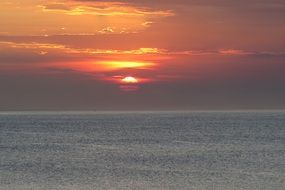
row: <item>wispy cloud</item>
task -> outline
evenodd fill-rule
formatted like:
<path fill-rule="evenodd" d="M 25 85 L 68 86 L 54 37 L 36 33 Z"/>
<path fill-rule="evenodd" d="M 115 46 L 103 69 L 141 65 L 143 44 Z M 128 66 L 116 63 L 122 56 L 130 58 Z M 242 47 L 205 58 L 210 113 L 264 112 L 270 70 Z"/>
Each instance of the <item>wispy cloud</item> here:
<path fill-rule="evenodd" d="M 274 56 L 278 56 L 285 55 L 285 52 L 261 51 L 252 51 L 237 49 L 226 49 L 226 48 L 215 50 L 190 50 L 176 51 L 151 47 L 144 47 L 136 49 L 125 50 L 115 49 L 107 49 L 85 48 L 78 48 L 67 46 L 63 44 L 50 43 L 28 42 L 18 42 L 4 41 L 0 41 L 0 48 L 12 48 L 21 50 L 29 50 L 36 53 L 41 55 L 45 55 L 49 53 L 57 52 L 67 54 L 71 54 L 86 55 L 90 56 L 95 55 L 149 55 L 174 56 L 184 55 L 185 56 L 200 56 L 209 55 L 232 56 Z"/>
<path fill-rule="evenodd" d="M 169 51 L 168 54 L 179 55 L 198 56 L 212 55 L 229 56 L 280 56 L 285 55 L 285 52 L 279 52 L 281 51 L 276 52 L 270 51 L 252 51 L 237 49 L 220 49 L 216 50 L 195 50 L 177 51 Z"/>
<path fill-rule="evenodd" d="M 244 51 L 245 50 L 230 49 L 223 49 L 218 51 L 220 52 L 218 53 L 225 55 L 251 55 L 255 54 L 254 52 Z"/>
<path fill-rule="evenodd" d="M 131 50 L 125 50 L 105 49 L 100 49 L 80 48 L 74 48 L 66 46 L 61 44 L 43 43 L 39 43 L 33 42 L 27 43 L 5 42 L 1 41 L 3 42 L 0 42 L 0 47 L 5 47 L 18 49 L 22 49 L 33 50 L 33 51 L 42 55 L 46 55 L 50 52 L 56 51 L 60 51 L 61 53 L 72 54 L 96 55 L 101 54 L 117 54 L 115 55 L 124 54 L 140 55 L 147 54 L 159 54 L 164 52 L 165 50 L 160 49 L 156 48 L 142 48 Z"/>
<path fill-rule="evenodd" d="M 46 4 L 44 5 L 40 5 L 41 9 L 42 7 L 44 11 L 62 11 L 69 15 L 83 15 L 87 14 L 91 15 L 108 16 L 117 16 L 121 15 L 138 16 L 144 16 L 157 17 L 155 16 L 161 17 L 168 16 L 172 16 L 175 14 L 170 10 L 153 10 L 150 8 L 142 7 L 138 7 L 131 5 L 127 3 L 115 2 L 96 2 L 98 1 L 90 2 L 92 1 L 85 2 L 75 1 L 77 2 L 71 1 L 58 1 L 60 2 L 55 2 Z"/>

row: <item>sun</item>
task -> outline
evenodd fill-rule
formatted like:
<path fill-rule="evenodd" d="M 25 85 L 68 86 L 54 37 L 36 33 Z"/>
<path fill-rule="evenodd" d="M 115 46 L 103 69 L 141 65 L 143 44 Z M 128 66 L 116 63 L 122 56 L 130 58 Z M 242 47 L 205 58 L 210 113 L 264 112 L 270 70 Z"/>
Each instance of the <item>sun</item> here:
<path fill-rule="evenodd" d="M 129 76 L 126 77 L 121 80 L 123 83 L 135 84 L 139 82 L 138 81 L 135 77 Z"/>

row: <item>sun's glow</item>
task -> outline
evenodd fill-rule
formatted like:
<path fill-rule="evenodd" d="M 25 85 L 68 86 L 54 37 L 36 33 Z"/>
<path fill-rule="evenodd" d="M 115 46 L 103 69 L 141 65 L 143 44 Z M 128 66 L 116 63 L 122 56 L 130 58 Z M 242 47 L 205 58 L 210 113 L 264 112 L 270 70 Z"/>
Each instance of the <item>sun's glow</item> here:
<path fill-rule="evenodd" d="M 133 84 L 138 83 L 138 80 L 135 78 L 131 76 L 128 76 L 124 78 L 123 77 L 122 82 L 127 83 L 132 83 Z"/>
<path fill-rule="evenodd" d="M 138 68 L 147 68 L 155 65 L 153 63 L 143 62 L 139 62 L 123 61 L 99 61 L 101 62 L 96 62 L 96 64 L 100 64 L 111 69 L 123 69 L 127 68 L 131 69 Z"/>

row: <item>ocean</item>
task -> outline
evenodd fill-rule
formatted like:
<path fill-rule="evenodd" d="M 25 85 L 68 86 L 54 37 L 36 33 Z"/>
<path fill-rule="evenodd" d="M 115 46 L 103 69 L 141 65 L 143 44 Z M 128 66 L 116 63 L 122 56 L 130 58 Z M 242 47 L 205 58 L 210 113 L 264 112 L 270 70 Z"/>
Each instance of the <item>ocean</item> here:
<path fill-rule="evenodd" d="M 0 113 L 0 190 L 285 190 L 285 111 L 235 111 L 219 112 L 5 112 Z"/>

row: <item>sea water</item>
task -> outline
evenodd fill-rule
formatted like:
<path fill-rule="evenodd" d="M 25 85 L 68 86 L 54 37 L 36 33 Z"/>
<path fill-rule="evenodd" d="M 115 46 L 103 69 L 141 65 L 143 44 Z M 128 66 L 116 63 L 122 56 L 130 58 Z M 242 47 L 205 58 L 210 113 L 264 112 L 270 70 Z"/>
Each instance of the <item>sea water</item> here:
<path fill-rule="evenodd" d="M 6 190 L 165 190 L 281 190 L 285 190 L 285 112 L 243 112 L 238 112 L 104 112 L 16 112 L 0 113 L 0 190 Z"/>

